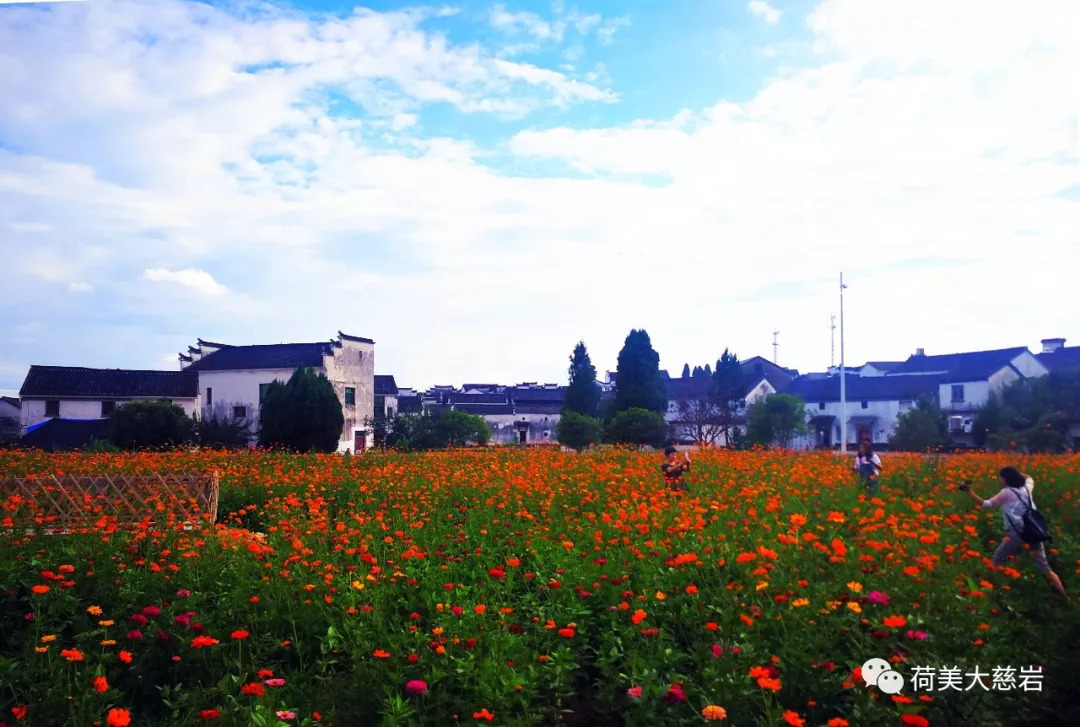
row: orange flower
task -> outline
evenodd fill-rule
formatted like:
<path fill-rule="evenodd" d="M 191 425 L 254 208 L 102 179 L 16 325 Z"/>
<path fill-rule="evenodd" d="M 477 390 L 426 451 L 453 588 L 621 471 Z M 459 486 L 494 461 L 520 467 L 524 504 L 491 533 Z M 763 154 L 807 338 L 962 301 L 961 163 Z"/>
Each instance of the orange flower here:
<path fill-rule="evenodd" d="M 119 651 L 119 657 L 120 661 L 126 664 L 130 664 L 132 661 L 132 653 L 125 650 Z"/>
<path fill-rule="evenodd" d="M 485 604 L 479 604 L 474 607 L 474 613 L 478 615 L 483 615 L 486 611 L 487 608 Z"/>
<path fill-rule="evenodd" d="M 108 682 L 105 676 L 98 676 L 93 679 L 93 686 L 96 692 L 100 694 L 105 693 L 109 688 Z"/>
<path fill-rule="evenodd" d="M 250 635 L 248 631 L 244 630 L 236 630 L 232 632 L 231 637 L 234 640 L 242 640 L 247 639 Z"/>
<path fill-rule="evenodd" d="M 381 649 L 374 650 L 373 657 L 381 659 L 387 659 L 391 657 L 390 653 L 386 651 Z"/>
<path fill-rule="evenodd" d="M 103 615 L 103 610 L 99 606 L 93 605 L 87 608 L 87 613 L 93 616 L 97 617 Z"/>
<path fill-rule="evenodd" d="M 206 635 L 199 635 L 193 639 L 191 645 L 193 648 L 200 649 L 216 645 L 220 642 L 219 641 Z"/>
<path fill-rule="evenodd" d="M 79 662 L 83 661 L 84 657 L 83 653 L 77 649 L 65 649 L 60 652 L 60 654 L 67 662 Z"/>
<path fill-rule="evenodd" d="M 41 595 L 48 593 L 50 590 L 50 586 L 42 584 L 38 584 L 33 586 L 31 590 L 34 594 Z"/>
<path fill-rule="evenodd" d="M 830 719 L 827 723 L 827 727 L 849 727 L 849 722 L 845 719 L 837 717 Z"/>
<path fill-rule="evenodd" d="M 117 708 L 113 708 L 108 711 L 106 723 L 110 727 L 127 727 L 131 724 L 130 713 L 127 709 Z"/>
<path fill-rule="evenodd" d="M 888 628 L 902 628 L 907 625 L 907 621 L 905 617 L 901 615 L 886 616 L 883 621 L 884 626 Z"/>
<path fill-rule="evenodd" d="M 715 721 L 727 719 L 727 713 L 724 708 L 716 705 L 707 705 L 702 711 L 703 718 L 707 721 Z"/>
<path fill-rule="evenodd" d="M 565 638 L 573 638 L 575 635 L 575 630 L 572 628 L 563 628 L 558 630 L 558 636 Z"/>
<path fill-rule="evenodd" d="M 243 685 L 241 689 L 242 694 L 246 695 L 250 695 L 258 697 L 262 697 L 265 693 L 265 689 L 262 684 L 255 682 L 254 682 Z"/>
<path fill-rule="evenodd" d="M 783 714 L 784 721 L 792 727 L 804 727 L 806 721 L 795 712 L 787 709 Z"/>
<path fill-rule="evenodd" d="M 489 712 L 487 708 L 484 708 L 479 711 L 473 713 L 473 718 L 477 720 L 484 720 L 490 723 L 494 720 L 496 714 Z"/>
<path fill-rule="evenodd" d="M 639 609 L 632 614 L 631 620 L 634 625 L 639 625 L 647 616 L 647 612 L 643 610 Z"/>

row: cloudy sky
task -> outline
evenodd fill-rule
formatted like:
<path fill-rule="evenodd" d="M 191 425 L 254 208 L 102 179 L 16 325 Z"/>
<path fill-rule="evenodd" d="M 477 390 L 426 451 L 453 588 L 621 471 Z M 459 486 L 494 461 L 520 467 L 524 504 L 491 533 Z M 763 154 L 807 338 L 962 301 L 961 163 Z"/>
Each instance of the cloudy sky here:
<path fill-rule="evenodd" d="M 17 389 L 30 363 L 174 369 L 177 353 L 198 338 L 241 344 L 330 339 L 339 330 L 377 340 L 377 369 L 413 386 L 472 381 L 563 381 L 572 344 L 583 338 L 600 370 L 611 366 L 629 329 L 647 328 L 666 368 L 715 360 L 726 345 L 744 357 L 771 354 L 772 330 L 779 330 L 781 364 L 818 371 L 830 364 L 830 315 L 838 311 L 838 273 L 845 272 L 847 360 L 904 358 L 919 346 L 931 353 L 1025 345 L 1056 335 L 1080 342 L 1080 180 L 1078 160 L 1078 4 L 1073 0 L 622 0 L 459 2 L 438 5 L 322 0 L 198 3 L 175 0 L 3 3 L 0 9 L 0 389 Z"/>

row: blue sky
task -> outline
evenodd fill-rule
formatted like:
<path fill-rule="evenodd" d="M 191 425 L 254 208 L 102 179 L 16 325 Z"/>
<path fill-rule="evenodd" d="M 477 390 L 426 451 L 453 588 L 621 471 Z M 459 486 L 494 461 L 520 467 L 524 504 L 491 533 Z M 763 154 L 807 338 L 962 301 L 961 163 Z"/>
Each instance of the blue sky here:
<path fill-rule="evenodd" d="M 1075 3 L 947 0 L 871 3 L 860 0 L 680 0 L 676 2 L 448 2 L 443 4 L 300 2 L 89 0 L 0 6 L 0 268 L 0 390 L 17 389 L 30 363 L 167 369 L 195 338 L 241 343 L 329 339 L 339 330 L 377 340 L 377 369 L 412 387 L 469 380 L 564 381 L 568 353 L 583 338 L 599 368 L 611 367 L 629 329 L 646 327 L 667 369 L 714 361 L 726 346 L 745 357 L 771 353 L 772 330 L 780 329 L 780 362 L 807 371 L 827 367 L 839 270 L 849 282 L 845 336 L 850 361 L 904 358 L 918 347 L 934 352 L 1037 344 L 1042 337 L 1080 338 L 1077 316 L 1066 307 L 1079 259 Z"/>

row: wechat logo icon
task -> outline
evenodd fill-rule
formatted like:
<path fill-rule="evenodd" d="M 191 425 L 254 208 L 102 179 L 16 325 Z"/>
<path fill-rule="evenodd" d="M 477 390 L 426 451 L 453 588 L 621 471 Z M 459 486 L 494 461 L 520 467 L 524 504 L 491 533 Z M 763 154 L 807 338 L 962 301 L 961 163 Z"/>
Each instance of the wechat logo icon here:
<path fill-rule="evenodd" d="M 903 690 L 905 683 L 904 677 L 892 669 L 890 664 L 886 660 L 879 658 L 871 658 L 861 666 L 861 676 L 868 686 L 875 686 L 885 694 L 894 695 L 898 694 Z"/>

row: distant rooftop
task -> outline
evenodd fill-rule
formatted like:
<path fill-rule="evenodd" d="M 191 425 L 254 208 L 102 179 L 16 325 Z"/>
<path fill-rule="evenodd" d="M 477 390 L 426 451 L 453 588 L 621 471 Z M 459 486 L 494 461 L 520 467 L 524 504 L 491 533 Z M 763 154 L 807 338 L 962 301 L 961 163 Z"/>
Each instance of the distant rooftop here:
<path fill-rule="evenodd" d="M 113 369 L 99 369 L 80 367 L 50 366 L 32 365 L 20 390 L 20 397 L 135 398 L 195 398 L 198 392 L 198 380 L 195 372 L 177 371 Z"/>

